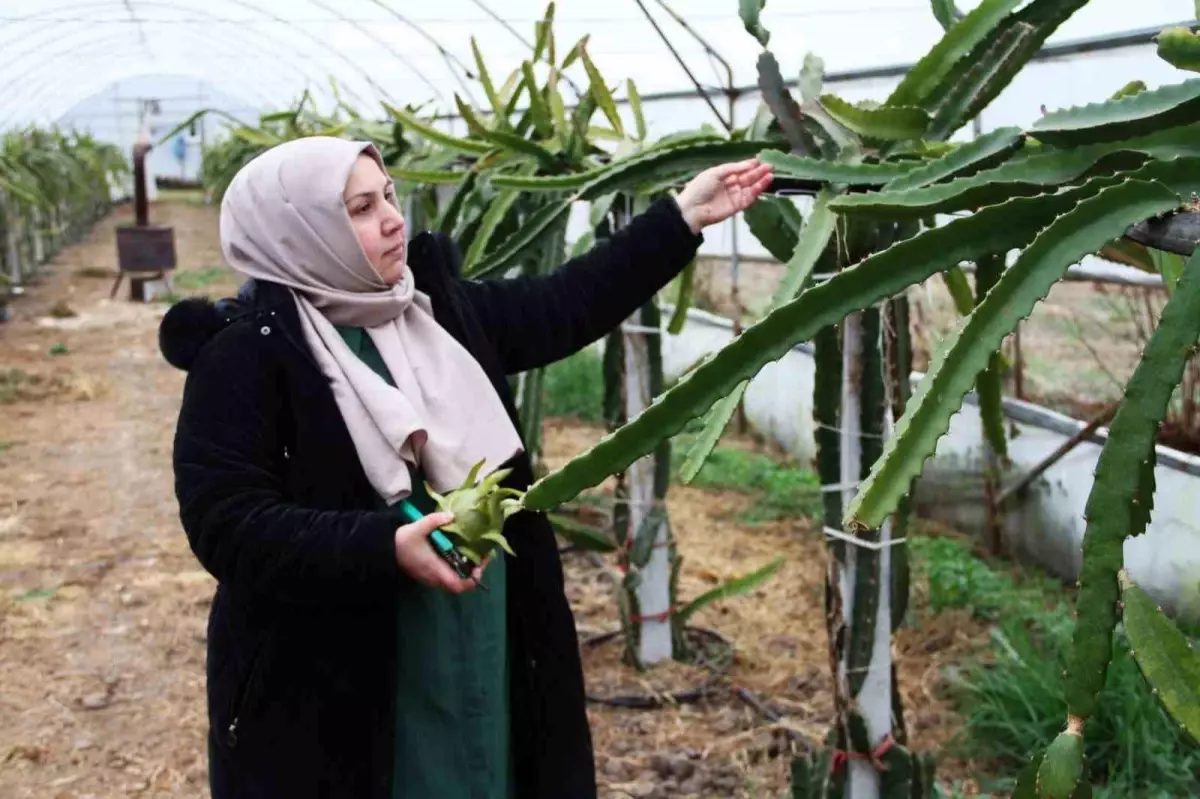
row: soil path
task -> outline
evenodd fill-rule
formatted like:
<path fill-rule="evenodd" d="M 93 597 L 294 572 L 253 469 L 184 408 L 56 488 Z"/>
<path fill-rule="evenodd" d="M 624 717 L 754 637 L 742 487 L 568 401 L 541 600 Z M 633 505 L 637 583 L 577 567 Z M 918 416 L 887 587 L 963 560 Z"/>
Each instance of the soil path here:
<path fill-rule="evenodd" d="M 13 320 L 0 326 L 0 708 L 0 796 L 22 799 L 96 799 L 119 796 L 206 797 L 204 686 L 205 621 L 214 583 L 196 562 L 179 527 L 170 466 L 171 443 L 184 375 L 161 360 L 155 333 L 166 304 L 108 300 L 115 267 L 114 226 L 129 221 L 129 209 L 121 209 L 80 242 L 61 252 L 40 282 L 15 304 Z M 738 653 L 731 676 L 788 715 L 778 726 L 728 696 L 651 713 L 592 706 L 602 797 L 777 796 L 787 787 L 786 727 L 820 739 L 830 714 L 821 605 L 822 546 L 803 519 L 792 519 L 747 527 L 731 518 L 751 501 L 732 492 L 673 487 L 669 510 L 686 559 L 680 593 L 685 599 L 782 554 L 788 561 L 772 581 L 751 594 L 702 611 L 695 620 L 735 640 Z M 949 614 L 900 635 L 895 649 L 908 698 L 909 728 L 923 748 L 936 748 L 958 724 L 935 693 L 937 667 L 981 638 L 979 628 Z M 181 293 L 229 294 L 237 283 L 219 264 L 215 209 L 192 202 L 156 203 L 151 219 L 174 227 L 180 263 L 175 285 Z M 589 690 L 600 693 L 693 688 L 703 675 L 678 664 L 640 675 L 619 664 L 619 646 L 605 645 L 585 653 Z M 584 555 L 566 557 L 569 591 L 583 637 L 615 628 L 617 618 L 608 571 Z M 558 462 L 592 445 L 603 431 L 555 419 L 546 430 L 547 459 Z M 942 774 L 969 769 L 968 764 L 945 763 Z"/>

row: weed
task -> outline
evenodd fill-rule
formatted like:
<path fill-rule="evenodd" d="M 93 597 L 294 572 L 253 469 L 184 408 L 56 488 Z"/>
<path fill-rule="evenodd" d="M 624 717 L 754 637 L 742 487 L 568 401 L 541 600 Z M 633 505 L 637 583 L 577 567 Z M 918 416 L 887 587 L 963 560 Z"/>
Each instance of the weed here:
<path fill-rule="evenodd" d="M 202 289 L 228 275 L 230 270 L 222 266 L 213 266 L 199 269 L 178 271 L 173 278 L 174 289 L 186 291 L 194 291 Z"/>
<path fill-rule="evenodd" d="M 589 347 L 547 367 L 544 375 L 542 396 L 543 412 L 546 417 L 566 417 L 588 422 L 602 422 L 603 388 L 603 375 L 601 357 Z"/>
<path fill-rule="evenodd" d="M 976 618 L 992 620 L 1015 613 L 1025 616 L 1036 614 L 1062 595 L 1061 583 L 1045 575 L 1035 574 L 1022 575 L 1020 583 L 1015 577 L 975 555 L 968 544 L 954 539 L 938 536 L 911 536 L 908 545 L 916 575 L 927 585 L 929 609 L 936 613 L 952 609 L 968 609 Z"/>
<path fill-rule="evenodd" d="M 91 266 L 79 268 L 75 270 L 75 275 L 81 277 L 98 279 L 115 278 L 118 273 L 114 270 L 103 267 Z"/>
<path fill-rule="evenodd" d="M 65 343 L 59 342 L 49 347 L 48 353 L 53 356 L 56 356 L 68 354 L 69 351 Z"/>
<path fill-rule="evenodd" d="M 738 520 L 747 524 L 755 524 L 790 517 L 818 518 L 821 512 L 821 501 L 818 478 L 813 472 L 797 467 L 793 464 L 776 460 L 765 454 L 732 447 L 717 446 L 690 484 L 694 486 L 736 490 L 758 496 L 758 501 L 740 515 Z M 690 434 L 686 431 L 676 438 L 672 451 L 672 478 L 677 481 L 690 443 Z"/>
<path fill-rule="evenodd" d="M 78 316 L 78 313 L 64 300 L 60 300 L 51 307 L 48 313 L 51 317 L 58 318 L 69 318 Z"/>
<path fill-rule="evenodd" d="M 966 545 L 945 539 L 911 538 L 918 578 L 927 581 L 932 610 L 959 607 L 998 621 L 987 656 L 950 671 L 951 692 L 965 725 L 949 749 L 987 764 L 987 773 L 1015 775 L 1037 750 L 1049 744 L 1063 727 L 1066 711 L 1063 679 L 1074 626 L 1073 609 L 1050 577 L 1019 581 L 972 555 Z M 1097 715 L 1089 722 L 1086 736 L 1088 761 L 1098 797 L 1162 797 L 1200 794 L 1200 753 L 1164 712 L 1130 655 L 1124 636 L 1115 636 L 1112 663 Z M 1011 790 L 1011 782 L 998 781 L 984 790 Z"/>

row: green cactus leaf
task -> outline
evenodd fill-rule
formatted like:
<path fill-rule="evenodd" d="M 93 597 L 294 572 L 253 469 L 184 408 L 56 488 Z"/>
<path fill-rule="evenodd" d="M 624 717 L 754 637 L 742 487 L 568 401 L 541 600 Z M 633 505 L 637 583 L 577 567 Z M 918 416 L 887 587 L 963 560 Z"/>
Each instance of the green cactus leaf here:
<path fill-rule="evenodd" d="M 1157 52 L 1158 56 L 1176 68 L 1191 71 L 1200 71 L 1200 37 L 1188 28 L 1174 25 L 1163 30 L 1157 37 Z"/>
<path fill-rule="evenodd" d="M 485 540 L 490 541 L 496 544 L 508 554 L 514 557 L 516 556 L 507 540 L 501 533 L 489 532 L 484 534 L 480 537 Z"/>
<path fill-rule="evenodd" d="M 1165 709 L 1195 741 L 1200 741 L 1200 656 L 1180 631 L 1157 606 L 1156 602 L 1122 570 L 1118 575 L 1122 594 L 1122 618 L 1135 660 Z"/>
<path fill-rule="evenodd" d="M 516 264 L 525 254 L 537 248 L 551 229 L 558 224 L 566 222 L 570 208 L 570 203 L 548 203 L 530 215 L 525 225 L 506 239 L 494 250 L 475 264 L 474 270 L 464 271 L 465 277 L 478 279 L 490 277 Z"/>
<path fill-rule="evenodd" d="M 602 167 L 586 171 L 557 175 L 546 175 L 530 176 L 515 174 L 503 174 L 490 176 L 488 180 L 494 187 L 502 189 L 515 189 L 526 192 L 545 191 L 561 191 L 578 189 L 609 172 L 611 167 Z"/>
<path fill-rule="evenodd" d="M 998 165 L 1007 159 L 1022 146 L 1024 140 L 1022 131 L 1015 127 L 1005 127 L 992 131 L 953 149 L 944 155 L 892 180 L 885 185 L 884 190 L 889 192 L 904 191 L 940 182 L 948 178 L 963 177 Z"/>
<path fill-rule="evenodd" d="M 758 84 L 764 101 L 777 121 L 793 151 L 814 155 L 821 155 L 821 150 L 809 123 L 799 105 L 789 91 L 780 71 L 779 64 L 771 52 L 764 50 L 759 56 L 757 64 Z"/>
<path fill-rule="evenodd" d="M 1040 193 L 1049 187 L 1073 181 L 1085 175 L 1139 167 L 1149 159 L 1171 159 L 1183 156 L 1200 156 L 1200 125 L 1170 130 L 1135 140 L 1100 144 L 1071 149 L 1023 154 L 1000 166 L 948 182 L 897 191 L 887 188 L 880 191 L 839 196 L 831 205 L 838 213 L 859 213 L 892 218 L 899 216 L 912 217 L 974 209 L 1013 197 Z M 1095 169 L 1099 163 L 1104 169 Z"/>
<path fill-rule="evenodd" d="M 739 141 L 685 140 L 681 143 L 648 149 L 637 155 L 614 163 L 602 173 L 579 188 L 580 199 L 593 200 L 613 192 L 626 190 L 637 185 L 662 181 L 668 178 L 686 178 L 704 169 L 729 161 L 754 157 L 766 149 L 784 146 L 782 142 L 745 140 Z"/>
<path fill-rule="evenodd" d="M 1045 750 L 1039 750 L 1029 764 L 1022 769 L 1019 775 L 1013 792 L 1010 799 L 1039 799 L 1037 791 L 1037 775 L 1045 754 Z"/>
<path fill-rule="evenodd" d="M 564 166 L 559 157 L 532 140 L 513 132 L 498 130 L 485 130 L 482 135 L 495 144 L 510 151 L 533 157 L 545 169 L 551 171 L 558 171 Z"/>
<path fill-rule="evenodd" d="M 410 128 L 431 141 L 448 149 L 469 154 L 484 155 L 492 149 L 493 145 L 487 142 L 464 139 L 450 135 L 419 118 L 415 115 L 387 103 L 383 102 L 384 109 L 392 119 L 397 120 L 402 123 L 405 127 Z"/>
<path fill-rule="evenodd" d="M 636 135 L 638 140 L 644 140 L 647 135 L 647 128 L 640 94 L 632 78 L 628 78 L 626 82 L 628 99 L 634 118 Z"/>
<path fill-rule="evenodd" d="M 954 0 L 931 0 L 932 11 L 935 17 L 944 30 L 948 30 L 965 16 L 957 7 Z"/>
<path fill-rule="evenodd" d="M 680 608 L 676 614 L 677 624 L 683 627 L 697 611 L 715 602 L 742 594 L 752 590 L 762 584 L 778 571 L 785 560 L 780 556 L 773 559 L 762 567 L 748 574 L 732 579 L 697 597 Z"/>
<path fill-rule="evenodd" d="M 533 87 L 529 94 L 530 98 L 529 109 L 534 128 L 538 135 L 543 138 L 549 138 L 554 135 L 555 130 L 551 112 L 545 97 L 537 88 L 537 81 L 533 71 L 533 67 L 531 61 L 523 61 L 521 67 L 526 83 L 529 87 Z"/>
<path fill-rule="evenodd" d="M 975 41 L 970 51 L 950 65 L 928 97 L 932 104 L 919 103 L 936 114 L 928 135 L 939 140 L 946 138 L 987 107 L 1007 86 L 1058 27 L 1086 4 L 1088 0 L 1034 0 L 1018 11 L 1004 17 L 1000 24 L 987 27 Z M 966 18 L 946 35 L 951 36 L 966 24 Z M 983 3 L 975 11 L 980 11 L 988 3 Z"/>
<path fill-rule="evenodd" d="M 768 45 L 771 33 L 763 27 L 760 21 L 760 13 L 765 4 L 766 0 L 739 0 L 739 13 L 746 31 L 756 38 L 764 48 Z"/>
<path fill-rule="evenodd" d="M 470 173 L 462 171 L 417 170 L 401 167 L 388 167 L 389 174 L 397 180 L 418 183 L 445 185 L 455 185 L 461 183 Z"/>
<path fill-rule="evenodd" d="M 931 99 L 936 98 L 935 90 L 952 72 L 965 56 L 990 37 L 997 27 L 1022 0 L 985 0 L 950 29 L 906 75 L 887 100 L 887 105 L 919 105 L 929 109 Z"/>
<path fill-rule="evenodd" d="M 692 302 L 696 265 L 696 260 L 694 257 L 681 272 L 679 278 L 678 290 L 674 305 L 672 316 L 668 324 L 667 328 L 670 335 L 679 335 L 688 319 L 687 314 Z"/>
<path fill-rule="evenodd" d="M 597 173 L 582 173 L 593 177 L 581 185 L 573 196 L 560 202 L 548 204 L 532 214 L 526 224 L 503 242 L 485 258 L 478 262 L 474 270 L 464 274 L 472 278 L 490 277 L 517 263 L 520 258 L 543 241 L 546 231 L 556 224 L 566 220 L 573 200 L 591 200 L 644 182 L 663 179 L 669 176 L 685 176 L 729 160 L 751 157 L 762 152 L 764 147 L 772 147 L 772 142 L 730 141 L 713 143 L 686 144 L 647 152 L 621 161 Z M 493 185 L 511 185 L 512 179 L 504 181 L 493 177 Z M 564 182 L 556 176 L 554 188 L 562 190 Z"/>
<path fill-rule="evenodd" d="M 664 511 L 658 507 L 653 507 L 644 517 L 635 532 L 633 542 L 630 548 L 629 561 L 635 568 L 640 569 L 644 568 L 652 556 L 657 537 L 664 519 Z"/>
<path fill-rule="evenodd" d="M 983 255 L 1024 246 L 1057 216 L 1073 208 L 1079 200 L 1119 181 L 1115 178 L 1096 178 L 1072 190 L 1030 198 L 1019 198 L 983 209 L 950 225 L 932 228 L 873 255 L 822 284 L 811 287 L 766 316 L 651 402 L 636 418 L 605 436 L 591 449 L 534 482 L 522 502 L 527 509 L 546 510 L 568 500 L 651 451 L 661 441 L 678 433 L 689 420 L 701 415 L 767 364 L 784 356 L 792 347 L 851 314 L 960 263 Z"/>
<path fill-rule="evenodd" d="M 790 795 L 792 799 L 810 799 L 809 785 L 812 771 L 812 765 L 809 755 L 802 753 L 792 756 L 790 767 Z"/>
<path fill-rule="evenodd" d="M 579 54 L 590 82 L 589 91 L 613 128 L 619 133 L 623 135 L 624 131 L 623 123 L 617 110 L 615 101 L 603 77 L 590 57 L 585 46 L 579 48 Z"/>
<path fill-rule="evenodd" d="M 975 305 L 972 295 L 970 284 L 964 272 L 956 266 L 942 273 L 942 277 L 954 303 L 956 309 L 960 315 L 966 316 L 972 311 Z"/>
<path fill-rule="evenodd" d="M 498 121 L 502 122 L 507 119 L 504 110 L 504 104 L 496 90 L 475 37 L 471 35 L 470 40 L 471 49 L 477 66 L 477 77 L 481 84 Z"/>
<path fill-rule="evenodd" d="M 509 213 L 520 196 L 520 192 L 513 190 L 506 190 L 499 193 L 488 205 L 486 210 L 483 214 L 478 227 L 473 237 L 463 260 L 463 270 L 469 273 L 483 256 L 497 229 Z"/>
<path fill-rule="evenodd" d="M 744 218 L 751 232 L 778 261 L 785 263 L 791 259 L 804 219 L 793 202 L 786 197 L 762 195 L 743 211 Z"/>
<path fill-rule="evenodd" d="M 853 104 L 833 94 L 824 94 L 819 101 L 830 116 L 846 128 L 862 136 L 878 140 L 899 141 L 920 138 L 929 124 L 930 116 L 924 109 L 914 106 L 897 106 L 889 105 L 876 108 L 864 108 Z"/>
<path fill-rule="evenodd" d="M 1037 794 L 1040 799 L 1071 799 L 1084 773 L 1084 744 L 1081 732 L 1073 730 L 1066 730 L 1059 734 L 1046 750 L 1037 772 Z"/>
<path fill-rule="evenodd" d="M 946 87 L 929 128 L 930 137 L 936 140 L 946 138 L 965 123 L 970 117 L 968 110 L 979 103 L 981 98 L 988 94 L 994 81 L 1009 79 L 1004 68 L 1009 62 L 1024 60 L 1027 56 L 1027 43 L 1036 37 L 1037 29 L 1032 25 L 1023 22 L 1000 27 L 995 38 L 988 43 L 979 60 L 973 61 L 960 80 Z"/>
<path fill-rule="evenodd" d="M 880 799 L 912 799 L 914 779 L 919 779 L 913 753 L 903 746 L 894 745 L 880 757 L 883 767 L 880 778 Z"/>
<path fill-rule="evenodd" d="M 1200 77 L 1113 100 L 1054 111 L 1043 116 L 1029 130 L 1040 141 L 1059 146 L 1075 146 L 1147 135 L 1164 129 L 1193 124 L 1200 120 Z"/>
<path fill-rule="evenodd" d="M 944 433 L 963 398 L 1002 341 L 1048 292 L 1069 266 L 1122 234 L 1130 224 L 1180 206 L 1180 196 L 1160 183 L 1130 181 L 1101 191 L 1046 227 L 1001 278 L 953 337 L 948 351 L 937 358 L 917 388 L 883 453 L 844 513 L 844 524 L 851 529 L 877 529 L 887 515 L 892 513 Z M 1191 177 L 1200 179 L 1200 169 L 1193 165 Z"/>
<path fill-rule="evenodd" d="M 1118 574 L 1123 564 L 1123 547 L 1126 537 L 1143 533 L 1153 501 L 1153 457 L 1156 434 L 1200 332 L 1200 255 L 1192 255 L 1126 387 L 1125 397 L 1109 428 L 1109 435 L 1099 457 L 1093 485 L 1085 507 L 1086 526 L 1083 540 L 1077 622 L 1066 672 L 1066 699 L 1069 713 L 1086 719 L 1093 715 L 1107 676 L 1119 596 Z"/>
<path fill-rule="evenodd" d="M 978 376 L 976 385 L 981 421 L 986 441 L 995 455 L 1002 460 L 1008 458 L 1002 387 L 1002 355 L 998 352 L 992 352 L 988 365 Z M 1004 270 L 1004 260 L 1002 256 L 989 256 L 977 260 L 976 273 L 977 296 L 976 303 L 980 302 L 999 280 Z"/>
<path fill-rule="evenodd" d="M 915 169 L 915 165 L 911 163 L 863 163 L 855 164 L 781 153 L 776 150 L 765 150 L 758 154 L 759 159 L 773 168 L 776 175 L 823 183 L 835 183 L 849 185 L 882 185 Z"/>
<path fill-rule="evenodd" d="M 808 224 L 804 226 L 790 258 L 785 265 L 785 274 L 770 302 L 768 314 L 794 299 L 805 282 L 833 236 L 836 218 L 828 209 L 829 192 L 823 189 L 818 195 Z M 689 484 L 697 475 L 726 428 L 748 386 L 749 380 L 740 383 L 723 399 L 714 406 L 706 420 L 702 431 L 687 455 L 681 470 L 681 479 Z"/>
<path fill-rule="evenodd" d="M 615 541 L 604 532 L 591 526 L 579 522 L 567 516 L 559 514 L 548 514 L 548 519 L 557 533 L 570 544 L 584 550 L 606 553 L 615 552 L 619 546 Z"/>

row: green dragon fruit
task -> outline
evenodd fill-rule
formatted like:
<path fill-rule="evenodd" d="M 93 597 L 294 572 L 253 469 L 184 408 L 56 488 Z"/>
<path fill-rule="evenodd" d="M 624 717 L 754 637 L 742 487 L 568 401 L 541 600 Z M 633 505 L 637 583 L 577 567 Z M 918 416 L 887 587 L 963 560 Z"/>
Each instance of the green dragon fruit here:
<path fill-rule="evenodd" d="M 501 469 L 476 482 L 484 460 L 475 464 L 461 486 L 444 495 L 438 493 L 426 482 L 425 487 L 430 497 L 436 501 L 440 511 L 454 513 L 455 521 L 441 528 L 455 539 L 459 549 L 476 564 L 481 564 L 498 546 L 511 555 L 515 554 L 501 531 L 507 517 L 521 510 L 524 492 L 498 484 L 510 474 L 512 469 Z"/>

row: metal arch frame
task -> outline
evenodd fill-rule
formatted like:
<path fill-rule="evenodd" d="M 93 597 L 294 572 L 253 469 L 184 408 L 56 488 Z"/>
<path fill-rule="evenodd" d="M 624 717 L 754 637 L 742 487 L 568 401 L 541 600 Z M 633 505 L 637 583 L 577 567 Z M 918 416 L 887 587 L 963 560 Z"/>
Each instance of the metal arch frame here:
<path fill-rule="evenodd" d="M 60 95 L 51 102 L 30 102 L 23 105 L 0 121 L 0 130 L 20 124 L 25 120 L 38 119 L 56 120 L 68 112 L 76 104 L 96 94 L 117 81 L 146 74 L 145 62 L 136 56 L 119 62 L 119 66 L 102 73 L 102 77 L 84 84 L 78 95 Z M 212 83 L 219 87 L 210 74 L 205 74 L 175 57 L 163 64 L 158 74 L 192 78 Z M 251 98 L 237 90 L 221 88 L 248 108 L 270 108 L 273 104 L 270 94 L 263 92 L 256 104 Z M 262 84 L 283 91 L 295 87 L 283 82 Z M 46 108 L 44 112 L 38 112 L 37 108 Z"/>
<path fill-rule="evenodd" d="M 225 2 L 247 9 L 253 13 L 275 21 L 313 41 L 320 48 L 333 54 L 350 66 L 353 71 L 359 73 L 369 86 L 379 94 L 386 95 L 366 71 L 359 67 L 338 50 L 297 24 L 279 16 L 257 8 L 246 0 L 225 0 Z M 122 8 L 121 0 L 111 0 L 107 2 L 100 1 L 59 7 L 40 16 L 50 16 L 67 11 L 98 7 L 108 8 L 113 7 Z M 351 88 L 347 91 L 359 102 L 366 105 L 367 101 Z M 185 10 L 194 10 L 214 18 L 215 16 L 193 6 L 187 6 Z M 146 7 L 164 6 L 166 4 L 142 1 Z M 30 15 L 35 20 L 39 15 Z"/>
<path fill-rule="evenodd" d="M 398 51 L 389 43 L 364 26 L 357 20 L 347 17 L 319 0 L 309 0 L 310 3 L 327 12 L 339 17 L 344 22 L 350 25 L 383 48 L 411 71 L 431 89 L 436 97 L 442 93 L 424 73 L 415 66 L 408 58 Z M 395 102 L 391 96 L 387 95 L 388 99 Z"/>
<path fill-rule="evenodd" d="M 287 49 L 285 44 L 277 37 L 264 37 L 261 42 L 270 45 L 273 54 L 283 60 L 287 60 L 295 71 L 302 73 L 308 79 L 317 83 L 323 83 L 328 76 L 314 77 L 314 73 L 306 68 L 307 64 L 301 59 L 295 59 L 293 50 Z M 60 13 L 64 10 L 75 11 L 83 9 L 102 8 L 106 9 L 112 6 L 112 2 L 86 2 L 56 9 L 52 12 L 30 15 L 24 19 L 34 21 L 51 13 Z M 172 2 L 154 2 L 151 6 L 183 11 L 195 11 L 216 20 L 215 15 L 203 10 Z M 247 49 L 259 58 L 260 42 L 242 35 L 241 30 L 235 29 L 240 37 L 247 43 Z M 19 58 L 14 56 L 0 63 L 0 74 L 4 74 L 4 69 Z M 243 94 L 246 81 L 237 81 L 238 93 Z M 271 69 L 278 69 L 273 61 L 265 56 L 260 56 L 266 59 Z M 212 35 L 206 27 L 202 34 L 207 38 Z M 82 22 L 66 24 L 85 25 L 88 23 Z M 5 93 L 0 89 L 0 98 Z M 52 26 L 58 23 L 47 23 Z M 27 52 L 22 51 L 21 57 Z"/>
<path fill-rule="evenodd" d="M 6 113 L 0 120 L 0 127 L 7 125 L 19 114 L 28 114 L 29 105 L 58 77 L 53 74 L 48 75 L 45 80 L 38 81 L 42 74 L 53 71 L 53 62 L 41 64 L 12 77 L 12 83 L 0 91 L 0 106 L 5 107 Z M 127 34 L 123 32 L 97 39 L 94 38 L 71 51 L 75 55 L 89 56 L 86 63 L 91 64 L 99 60 L 91 57 L 93 53 L 99 53 L 102 48 L 111 48 L 114 42 L 127 41 Z M 217 67 L 231 83 L 236 83 L 232 78 L 238 74 L 233 66 L 222 63 Z M 80 95 L 77 90 L 67 94 L 61 92 L 51 98 L 51 102 L 64 98 L 75 97 L 81 99 L 89 95 Z M 140 54 L 130 54 L 120 58 L 131 58 L 149 67 L 154 65 Z M 244 83 L 230 93 L 247 97 Z M 182 48 L 190 54 L 197 55 L 191 43 L 184 43 Z M 255 90 L 261 100 L 271 102 L 270 96 Z M 203 46 L 216 48 L 214 41 L 205 41 Z M 107 58 L 106 62 L 110 63 L 117 59 Z"/>
<path fill-rule="evenodd" d="M 56 76 L 50 75 L 43 80 L 26 87 L 22 93 L 11 98 L 5 103 L 6 113 L 0 120 L 0 128 L 7 127 L 22 118 L 37 117 L 36 113 L 31 113 L 38 105 L 50 107 L 57 105 L 62 106 L 64 111 L 73 103 L 87 98 L 106 85 L 91 81 L 85 84 L 86 88 L 75 88 L 69 93 L 59 93 L 47 99 L 44 94 L 49 85 L 56 80 Z M 109 66 L 124 65 L 123 69 L 110 69 L 104 73 L 110 83 L 114 80 L 146 73 L 146 59 L 139 54 L 129 54 L 115 59 L 106 59 L 104 63 Z M 262 103 L 270 104 L 274 101 L 268 91 L 257 87 L 248 94 L 244 88 L 236 84 L 225 91 L 245 102 L 253 98 Z M 179 65 L 177 56 L 171 56 L 165 63 L 173 70 L 178 69 L 177 74 L 193 75 L 198 78 L 212 80 L 212 76 L 186 64 Z M 95 40 L 83 50 L 85 54 L 112 45 L 109 39 Z M 218 67 L 223 80 L 230 80 L 236 73 L 232 65 Z M 268 85 L 282 88 L 293 84 L 277 78 Z M 190 56 L 196 55 L 190 45 L 185 45 L 182 51 Z M 121 75 L 116 78 L 106 76 Z"/>
<path fill-rule="evenodd" d="M 360 67 L 338 50 L 300 26 L 275 14 L 260 10 L 246 0 L 226 0 L 226 2 L 245 8 L 277 21 L 298 32 L 347 63 L 354 70 L 360 73 L 366 82 L 377 94 L 376 101 L 380 95 L 389 96 L 374 80 L 367 71 Z M 350 93 L 356 97 L 359 102 L 365 103 L 362 97 L 349 88 Z"/>
<path fill-rule="evenodd" d="M 457 80 L 465 93 L 468 102 L 472 105 L 477 105 L 477 101 L 472 93 L 469 85 L 463 80 L 463 76 L 455 73 L 453 66 L 457 65 L 467 77 L 477 77 L 454 53 L 446 48 L 440 41 L 404 15 L 388 6 L 381 0 L 368 0 L 373 4 L 388 13 L 396 19 L 413 30 L 436 48 L 448 65 L 451 76 Z"/>

